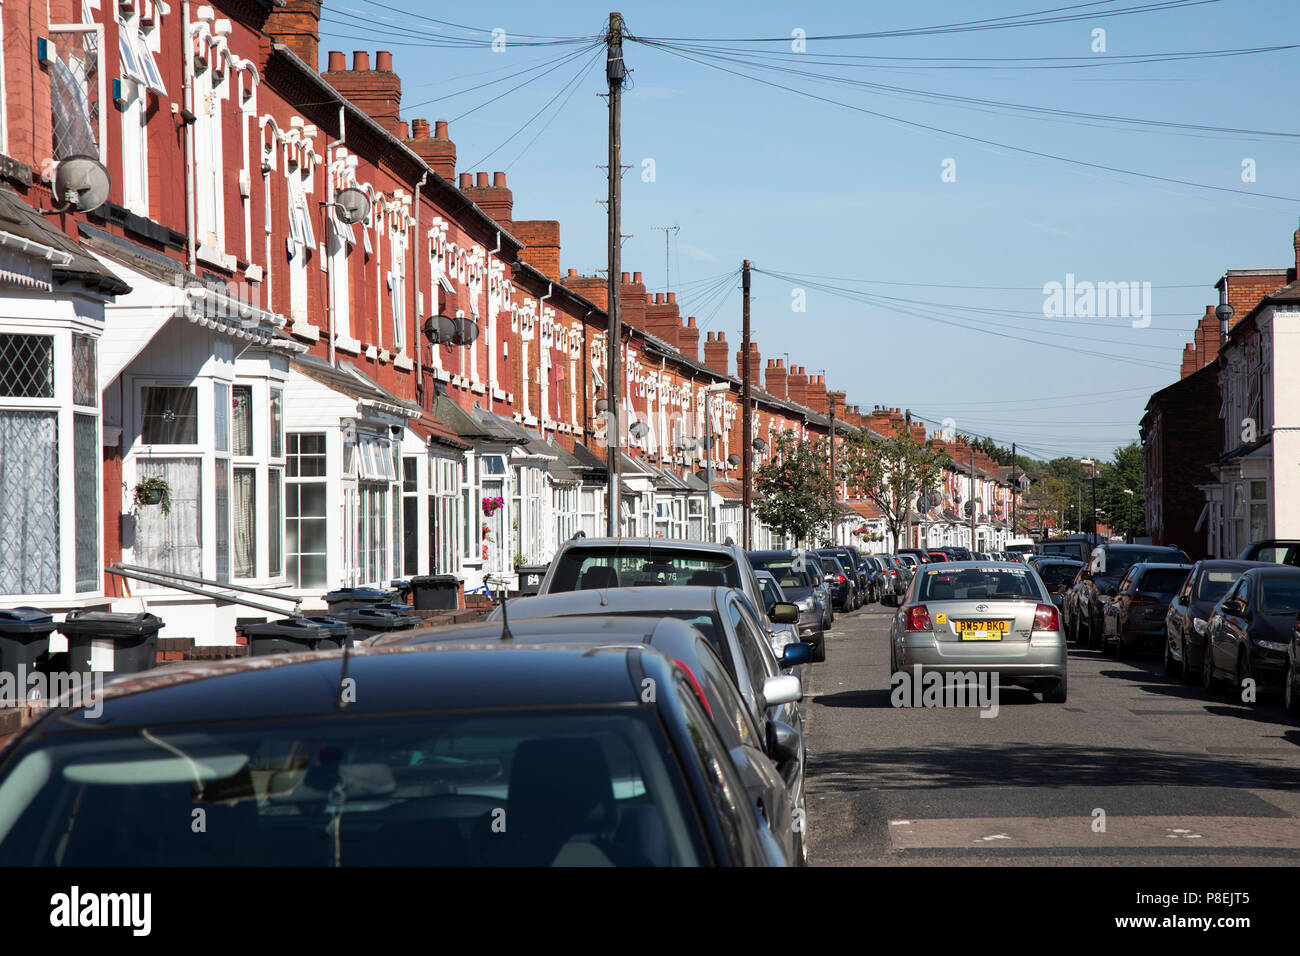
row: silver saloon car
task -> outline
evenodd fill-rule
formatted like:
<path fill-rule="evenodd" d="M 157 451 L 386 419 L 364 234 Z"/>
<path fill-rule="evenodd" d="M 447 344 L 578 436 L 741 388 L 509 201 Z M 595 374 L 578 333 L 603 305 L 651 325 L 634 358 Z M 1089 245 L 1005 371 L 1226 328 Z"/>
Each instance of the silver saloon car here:
<path fill-rule="evenodd" d="M 942 562 L 919 568 L 891 625 L 891 675 L 903 671 L 915 674 L 918 666 L 922 672 L 997 674 L 999 683 L 1013 684 L 1041 692 L 1046 702 L 1065 703 L 1067 692 L 1067 647 L 1056 606 L 1035 572 L 1019 562 Z"/>

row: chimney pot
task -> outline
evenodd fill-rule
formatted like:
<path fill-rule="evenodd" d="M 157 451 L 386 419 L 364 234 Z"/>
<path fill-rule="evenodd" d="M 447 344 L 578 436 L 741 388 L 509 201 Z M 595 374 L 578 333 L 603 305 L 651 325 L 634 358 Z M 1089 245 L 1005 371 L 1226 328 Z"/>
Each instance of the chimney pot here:
<path fill-rule="evenodd" d="M 569 268 L 567 274 L 570 277 L 576 277 L 579 271 L 575 268 Z"/>
<path fill-rule="evenodd" d="M 393 72 L 392 55 L 390 51 L 378 51 L 376 55 L 376 70 L 380 71 L 389 72 Z"/>
<path fill-rule="evenodd" d="M 428 138 L 429 132 L 429 124 L 427 119 L 415 119 L 411 121 L 411 131 L 415 138 Z"/>
<path fill-rule="evenodd" d="M 437 120 L 435 123 L 435 138 L 440 139 L 448 139 L 448 123 L 444 120 Z"/>
<path fill-rule="evenodd" d="M 366 51 L 354 51 L 353 56 L 353 71 L 369 71 L 370 67 L 369 53 Z"/>
<path fill-rule="evenodd" d="M 664 297 L 662 293 L 655 293 L 653 296 L 653 300 L 654 304 L 664 304 Z M 647 294 L 647 298 L 649 302 L 649 294 Z"/>
<path fill-rule="evenodd" d="M 688 327 L 692 328 L 696 327 L 696 316 L 689 316 L 687 321 L 688 323 Z"/>
<path fill-rule="evenodd" d="M 669 303 L 677 303 L 676 293 L 668 292 L 666 296 L 666 301 Z"/>
<path fill-rule="evenodd" d="M 626 272 L 621 272 L 621 283 L 625 285 L 629 283 L 630 273 Z"/>
<path fill-rule="evenodd" d="M 331 72 L 340 72 L 346 70 L 346 61 L 345 54 L 341 51 L 329 51 L 328 58 L 327 70 Z"/>
<path fill-rule="evenodd" d="M 407 122 L 403 121 L 399 123 L 399 139 L 405 140 L 410 138 L 410 134 Z"/>
<path fill-rule="evenodd" d="M 633 272 L 633 282 L 637 284 L 642 284 L 642 272 Z"/>
<path fill-rule="evenodd" d="M 654 304 L 654 296 L 650 293 L 646 293 L 646 297 L 645 295 L 647 305 Z"/>
<path fill-rule="evenodd" d="M 473 187 L 473 177 L 471 173 L 465 172 L 459 173 L 459 188 L 463 190 Z"/>
<path fill-rule="evenodd" d="M 506 179 L 506 175 L 504 171 L 495 171 L 493 174 L 493 186 L 503 188 L 507 186 Z"/>
<path fill-rule="evenodd" d="M 476 174 L 476 187 L 485 188 L 489 185 L 488 176 L 487 172 L 481 171 Z"/>

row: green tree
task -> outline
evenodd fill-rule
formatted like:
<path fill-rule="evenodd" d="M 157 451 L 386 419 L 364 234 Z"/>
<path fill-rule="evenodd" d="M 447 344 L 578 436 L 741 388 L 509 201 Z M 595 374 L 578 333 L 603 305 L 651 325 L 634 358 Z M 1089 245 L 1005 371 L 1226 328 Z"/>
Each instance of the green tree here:
<path fill-rule="evenodd" d="M 825 442 L 800 439 L 792 431 L 782 431 L 775 436 L 772 458 L 755 472 L 755 516 L 779 534 L 792 536 L 800 546 L 814 539 L 820 529 L 831 525 L 836 515 L 834 491 L 827 468 L 827 451 Z"/>
<path fill-rule="evenodd" d="M 844 443 L 841 475 L 848 485 L 855 488 L 882 511 L 895 549 L 902 547 L 901 535 L 906 531 L 909 512 L 915 509 L 917 500 L 921 495 L 936 492 L 944 469 L 952 463 L 951 456 L 933 450 L 929 442 L 922 444 L 911 438 L 904 426 L 900 426 L 894 435 L 881 440 L 873 439 L 864 431 L 850 436 Z"/>
<path fill-rule="evenodd" d="M 1036 510 L 1053 528 L 1063 528 L 1067 526 L 1067 516 L 1075 510 L 1075 492 L 1065 480 L 1049 472 L 1045 472 L 1031 484 L 1023 498 L 1026 508 Z"/>
<path fill-rule="evenodd" d="M 1128 445 L 1114 450 L 1112 463 L 1099 470 L 1097 487 L 1098 509 L 1109 517 L 1108 523 L 1114 532 L 1127 538 L 1145 533 L 1145 505 L 1143 497 L 1143 458 L 1140 446 L 1135 440 Z"/>

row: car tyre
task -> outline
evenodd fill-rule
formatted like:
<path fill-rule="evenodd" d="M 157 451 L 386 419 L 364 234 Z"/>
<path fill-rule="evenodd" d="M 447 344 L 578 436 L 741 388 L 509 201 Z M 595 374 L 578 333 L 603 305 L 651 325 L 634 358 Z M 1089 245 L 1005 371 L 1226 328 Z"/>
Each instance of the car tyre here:
<path fill-rule="evenodd" d="M 1173 658 L 1171 651 L 1171 642 L 1167 635 L 1164 642 L 1163 663 L 1163 671 L 1165 676 L 1171 679 L 1178 674 L 1180 670 L 1180 666 L 1177 661 Z"/>
<path fill-rule="evenodd" d="M 1186 640 L 1180 640 L 1180 645 L 1182 661 L 1181 668 L 1181 675 L 1182 681 L 1185 686 L 1192 686 L 1196 684 L 1199 674 L 1190 664 L 1188 646 Z"/>
<path fill-rule="evenodd" d="M 1296 687 L 1296 673 L 1293 665 L 1288 663 L 1284 679 L 1283 698 L 1284 709 L 1290 717 L 1300 717 L 1300 694 Z"/>
<path fill-rule="evenodd" d="M 1045 703 L 1066 703 L 1068 694 L 1067 676 L 1062 676 L 1053 686 L 1043 691 L 1042 698 Z"/>
<path fill-rule="evenodd" d="M 1213 657 L 1208 640 L 1203 653 L 1203 658 L 1201 670 L 1201 686 L 1208 694 L 1216 695 L 1220 688 L 1220 679 L 1215 676 L 1213 668 Z"/>

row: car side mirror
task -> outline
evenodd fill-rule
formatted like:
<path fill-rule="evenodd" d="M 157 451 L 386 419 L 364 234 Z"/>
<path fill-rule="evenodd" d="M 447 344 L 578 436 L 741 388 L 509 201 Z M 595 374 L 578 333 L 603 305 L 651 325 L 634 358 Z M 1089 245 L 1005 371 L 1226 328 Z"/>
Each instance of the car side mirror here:
<path fill-rule="evenodd" d="M 791 760 L 797 759 L 799 751 L 799 733 L 787 723 L 777 720 L 773 720 L 768 723 L 767 734 L 767 753 L 774 763 L 781 764 Z"/>
<path fill-rule="evenodd" d="M 769 616 L 773 622 L 782 624 L 797 623 L 799 615 L 798 607 L 792 603 L 779 602 L 774 604 Z"/>
<path fill-rule="evenodd" d="M 762 694 L 764 702 L 764 708 L 800 701 L 803 695 L 800 679 L 792 675 L 768 676 L 764 681 L 762 687 Z"/>
<path fill-rule="evenodd" d="M 1113 597 L 1118 595 L 1118 588 L 1115 584 L 1106 588 L 1104 592 L 1107 596 Z"/>
<path fill-rule="evenodd" d="M 813 657 L 813 646 L 805 642 L 793 642 L 784 646 L 780 663 L 783 668 L 791 668 L 803 664 L 811 662 Z"/>

